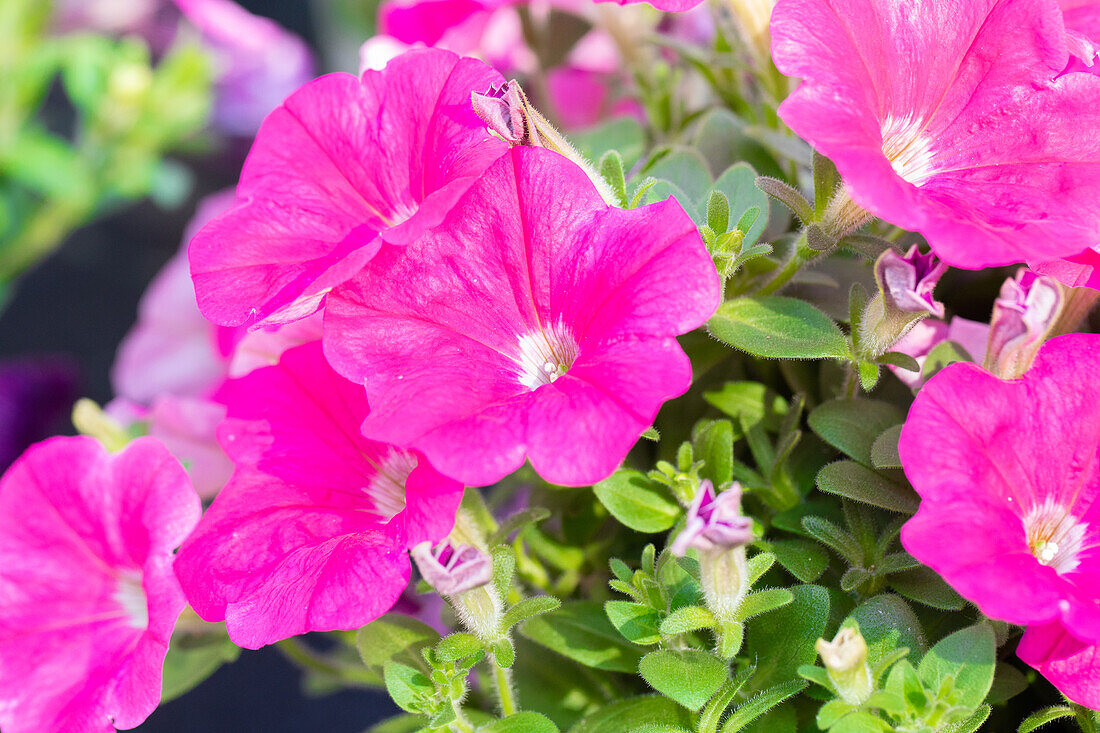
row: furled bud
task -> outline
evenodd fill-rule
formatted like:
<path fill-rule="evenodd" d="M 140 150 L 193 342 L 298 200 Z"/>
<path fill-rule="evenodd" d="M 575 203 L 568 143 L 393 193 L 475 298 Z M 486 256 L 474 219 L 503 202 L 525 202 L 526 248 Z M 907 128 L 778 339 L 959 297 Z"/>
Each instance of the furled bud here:
<path fill-rule="evenodd" d="M 748 591 L 745 545 L 754 539 L 751 519 L 742 515 L 740 509 L 741 487 L 735 483 L 728 489 L 716 495 L 711 481 L 703 480 L 688 510 L 685 527 L 672 543 L 670 550 L 674 555 L 683 556 L 691 547 L 699 550 L 701 583 L 708 610 L 722 623 L 732 622 Z"/>
<path fill-rule="evenodd" d="M 517 145 L 546 148 L 562 154 L 580 167 L 591 180 L 606 203 L 613 206 L 618 205 L 618 198 L 607 182 L 579 152 L 530 103 L 517 81 L 513 80 L 498 86 L 494 85 L 485 93 L 472 92 L 471 103 L 474 111 L 485 123 L 490 132 L 513 146 Z"/>
<path fill-rule="evenodd" d="M 412 557 L 425 581 L 450 601 L 465 628 L 484 641 L 491 642 L 500 638 L 501 602 L 492 581 L 493 569 L 491 557 L 474 546 L 455 544 L 449 537 L 433 549 L 428 541 L 420 543 L 411 550 Z"/>
<path fill-rule="evenodd" d="M 833 683 L 840 698 L 851 705 L 858 706 L 866 702 L 872 694 L 874 684 L 871 670 L 867 663 L 868 647 L 857 626 L 845 626 L 839 630 L 832 642 L 819 638 L 815 646 L 821 657 L 829 678 Z"/>
<path fill-rule="evenodd" d="M 1001 378 L 1008 379 L 1019 378 L 1029 368 L 1039 348 L 1052 333 L 1064 305 L 1063 291 L 1057 281 L 1048 276 L 1040 276 L 1025 268 L 1021 268 L 1014 277 L 1006 280 L 994 304 L 991 322 L 989 345 L 985 361 L 986 368 Z"/>
<path fill-rule="evenodd" d="M 923 318 L 929 314 L 941 319 L 944 314 L 944 305 L 933 298 L 933 290 L 946 269 L 945 265 L 938 262 L 933 254 L 922 255 L 915 245 L 903 256 L 891 249 L 884 251 L 875 263 L 875 276 L 879 291 L 866 306 L 861 323 L 861 337 L 862 349 L 867 356 L 876 357 L 886 352 Z"/>
<path fill-rule="evenodd" d="M 425 581 L 443 596 L 454 596 L 492 581 L 492 562 L 490 557 L 473 546 L 454 545 L 450 540 L 446 540 L 434 548 L 427 542 L 420 543 L 411 550 L 411 555 Z"/>

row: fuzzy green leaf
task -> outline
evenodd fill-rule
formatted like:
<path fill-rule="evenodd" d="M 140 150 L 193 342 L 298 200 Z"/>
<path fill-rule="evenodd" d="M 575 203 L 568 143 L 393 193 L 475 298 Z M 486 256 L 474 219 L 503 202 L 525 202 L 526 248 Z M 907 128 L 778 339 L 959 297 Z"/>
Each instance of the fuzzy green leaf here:
<path fill-rule="evenodd" d="M 660 624 L 661 634 L 672 635 L 713 627 L 716 621 L 711 612 L 702 606 L 687 606 L 678 609 L 666 617 Z"/>
<path fill-rule="evenodd" d="M 927 689 L 937 690 L 945 678 L 950 677 L 954 679 L 956 689 L 960 691 L 960 703 L 971 710 L 977 708 L 985 698 L 993 682 L 995 667 L 996 644 L 992 628 L 985 622 L 955 632 L 939 642 L 929 650 L 918 666 L 918 674 Z"/>
<path fill-rule="evenodd" d="M 1076 717 L 1073 709 L 1067 706 L 1053 706 L 1038 711 L 1029 716 L 1019 726 L 1017 733 L 1031 733 L 1040 727 L 1047 724 L 1058 720 Z"/>
<path fill-rule="evenodd" d="M 625 640 L 609 621 L 602 606 L 595 601 L 575 601 L 563 605 L 554 611 L 530 618 L 519 626 L 520 633 L 532 641 L 587 666 L 610 671 L 634 672 L 641 657 L 638 647 Z"/>
<path fill-rule="evenodd" d="M 558 727 L 546 717 L 536 712 L 520 712 L 499 720 L 494 721 L 478 728 L 478 733 L 559 733 Z"/>
<path fill-rule="evenodd" d="M 660 620 L 656 611 L 648 606 L 633 602 L 612 600 L 604 604 L 606 615 L 616 629 L 627 639 L 635 643 L 645 645 L 655 644 L 661 641 L 661 633 L 658 629 Z"/>
<path fill-rule="evenodd" d="M 841 331 L 831 319 L 811 304 L 797 299 L 775 296 L 755 298 L 744 297 L 726 301 L 708 323 L 710 333 L 725 343 L 754 355 L 767 358 L 795 359 L 845 358 L 848 354 L 848 343 Z"/>
<path fill-rule="evenodd" d="M 823 440 L 865 466 L 872 467 L 872 446 L 876 439 L 887 429 L 901 422 L 904 416 L 899 409 L 889 403 L 865 399 L 838 399 L 821 404 L 810 413 L 807 420 L 810 427 Z"/>
<path fill-rule="evenodd" d="M 645 533 L 657 533 L 671 528 L 682 513 L 681 507 L 670 495 L 667 488 L 635 470 L 620 470 L 592 488 L 600 501 L 617 520 L 629 528 Z"/>
<path fill-rule="evenodd" d="M 736 733 L 781 703 L 805 689 L 809 684 L 803 679 L 794 679 L 769 688 L 749 700 L 734 711 L 725 723 L 722 729 L 722 733 Z"/>
<path fill-rule="evenodd" d="M 709 653 L 695 650 L 680 651 L 661 650 L 648 653 L 639 663 L 639 672 L 651 687 L 689 709 L 697 711 L 706 703 L 728 678 L 728 664 Z"/>
<path fill-rule="evenodd" d="M 521 601 L 510 608 L 505 612 L 502 621 L 502 630 L 507 630 L 516 624 L 530 617 L 551 611 L 561 606 L 560 600 L 552 596 L 536 596 Z"/>
<path fill-rule="evenodd" d="M 827 465 L 817 474 L 816 481 L 818 487 L 821 491 L 892 511 L 907 514 L 915 513 L 919 504 L 919 497 L 908 487 L 895 482 L 869 468 L 854 461 L 841 460 Z"/>

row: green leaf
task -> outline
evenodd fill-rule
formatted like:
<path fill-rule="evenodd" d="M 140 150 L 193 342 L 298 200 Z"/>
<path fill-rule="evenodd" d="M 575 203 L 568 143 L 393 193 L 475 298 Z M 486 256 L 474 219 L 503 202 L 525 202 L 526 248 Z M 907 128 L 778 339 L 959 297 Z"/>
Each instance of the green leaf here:
<path fill-rule="evenodd" d="M 690 195 L 673 182 L 660 178 L 656 178 L 648 189 L 645 196 L 646 202 L 650 204 L 663 201 L 672 196 L 699 227 L 704 223 L 695 203 Z"/>
<path fill-rule="evenodd" d="M 816 484 L 821 491 L 892 511 L 908 514 L 915 513 L 919 505 L 919 498 L 909 487 L 901 485 L 866 467 L 853 461 L 842 460 L 825 466 L 817 475 Z"/>
<path fill-rule="evenodd" d="M 693 728 L 693 717 L 689 712 L 666 697 L 655 695 L 643 695 L 613 702 L 601 708 L 594 713 L 585 717 L 570 729 L 568 733 L 624 733 L 624 721 L 628 721 L 630 726 L 661 725 L 668 725 Z"/>
<path fill-rule="evenodd" d="M 640 123 L 632 117 L 619 117 L 586 131 L 570 135 L 570 140 L 578 150 L 587 158 L 594 161 L 600 160 L 604 154 L 611 150 L 618 150 L 623 160 L 625 169 L 629 170 L 645 152 L 646 142 L 646 135 Z"/>
<path fill-rule="evenodd" d="M 665 487 L 637 471 L 627 469 L 618 471 L 610 477 L 595 485 L 593 489 L 600 501 L 619 522 L 630 528 L 643 533 L 657 533 L 671 528 L 682 513 L 681 507 L 669 494 Z"/>
<path fill-rule="evenodd" d="M 951 363 L 972 361 L 970 355 L 957 343 L 950 341 L 944 341 L 934 347 L 927 355 L 921 372 L 922 381 L 926 381 Z"/>
<path fill-rule="evenodd" d="M 530 617 L 551 611 L 561 606 L 560 600 L 552 596 L 534 596 L 520 601 L 505 612 L 502 621 L 502 630 L 506 631 L 516 624 Z"/>
<path fill-rule="evenodd" d="M 813 208 L 809 201 L 796 189 L 780 179 L 760 175 L 756 180 L 757 187 L 789 208 L 799 219 L 804 224 L 811 224 L 814 220 Z"/>
<path fill-rule="evenodd" d="M 733 426 L 729 420 L 715 420 L 703 426 L 693 440 L 695 456 L 705 462 L 699 475 L 712 481 L 717 488 L 733 480 Z"/>
<path fill-rule="evenodd" d="M 620 207 L 625 207 L 628 203 L 626 189 L 624 166 L 622 157 L 617 151 L 611 150 L 603 154 L 598 163 L 597 170 L 615 193 Z"/>
<path fill-rule="evenodd" d="M 1027 689 L 1028 683 L 1026 676 L 1016 667 L 1006 662 L 997 662 L 993 683 L 985 702 L 996 705 L 1008 700 Z"/>
<path fill-rule="evenodd" d="M 606 701 L 608 692 L 603 688 L 603 680 L 599 673 L 570 660 L 560 657 L 553 657 L 550 661 L 544 648 L 520 636 L 515 639 L 517 655 L 511 670 L 519 698 L 520 709 L 539 711 L 551 719 L 561 728 L 565 729 Z"/>
<path fill-rule="evenodd" d="M 735 420 L 736 424 L 755 425 L 761 423 L 766 427 L 778 429 L 783 416 L 787 414 L 789 407 L 784 399 L 760 383 L 743 381 L 741 382 L 727 382 L 720 390 L 707 392 L 703 395 L 707 402 Z"/>
<path fill-rule="evenodd" d="M 755 696 L 739 707 L 729 716 L 722 729 L 722 733 L 736 733 L 744 728 L 752 722 L 789 698 L 803 691 L 809 684 L 803 679 L 795 679 L 772 687 Z"/>
<path fill-rule="evenodd" d="M 769 152 L 759 143 L 743 134 L 744 122 L 731 111 L 723 107 L 714 107 L 704 113 L 698 122 L 696 133 L 693 140 L 693 147 L 699 150 L 708 163 L 714 175 L 719 175 L 724 168 L 740 161 L 746 161 L 755 167 L 770 175 L 784 175 Z"/>
<path fill-rule="evenodd" d="M 466 658 L 482 650 L 483 646 L 480 640 L 470 633 L 461 632 L 452 634 L 442 639 L 436 647 L 436 654 L 441 661 L 450 662 Z"/>
<path fill-rule="evenodd" d="M 429 626 L 413 618 L 398 613 L 390 613 L 379 618 L 359 630 L 356 639 L 357 647 L 364 664 L 380 673 L 387 662 L 395 660 L 424 668 L 424 662 L 420 652 L 423 648 L 435 645 L 440 639 L 439 633 Z"/>
<path fill-rule="evenodd" d="M 1040 727 L 1054 721 L 1062 719 L 1076 717 L 1073 709 L 1067 706 L 1054 706 L 1037 711 L 1024 720 L 1019 727 L 1017 733 L 1031 733 Z"/>
<path fill-rule="evenodd" d="M 918 674 L 927 689 L 937 690 L 946 677 L 954 678 L 955 687 L 960 693 L 960 704 L 973 710 L 983 702 L 993 682 L 995 667 L 996 646 L 994 633 L 989 624 L 983 622 L 956 632 L 943 639 L 930 649 L 918 665 Z"/>
<path fill-rule="evenodd" d="M 655 644 L 661 641 L 661 633 L 658 629 L 660 619 L 656 611 L 648 606 L 627 601 L 618 601 L 612 600 L 604 604 L 606 615 L 616 629 L 627 639 L 635 643 L 645 645 Z"/>
<path fill-rule="evenodd" d="M 728 231 L 730 219 L 730 206 L 728 197 L 722 191 L 712 190 L 709 195 L 707 203 L 706 218 L 706 222 L 716 234 L 721 234 Z"/>
<path fill-rule="evenodd" d="M 500 597 L 506 597 L 515 573 L 516 557 L 514 548 L 508 545 L 495 545 L 491 551 L 493 576 L 493 584 Z"/>
<path fill-rule="evenodd" d="M 690 201 L 681 203 L 691 213 L 706 196 L 711 186 L 711 178 L 706 162 L 698 151 L 690 148 L 677 148 L 657 160 L 654 164 L 643 170 L 643 174 L 672 183 L 688 195 Z"/>
<path fill-rule="evenodd" d="M 942 578 L 929 568 L 922 567 L 915 570 L 893 574 L 888 577 L 891 585 L 898 593 L 907 598 L 932 607 L 944 610 L 961 610 L 966 604 L 965 600 L 945 582 Z"/>
<path fill-rule="evenodd" d="M 790 589 L 794 597 L 791 603 L 773 612 L 765 619 L 750 626 L 747 636 L 747 657 L 757 659 L 758 669 L 750 682 L 757 688 L 764 685 L 787 681 L 796 678 L 799 667 L 813 662 L 817 655 L 814 646 L 816 640 L 824 635 L 829 616 L 830 603 L 829 592 L 824 587 L 813 585 L 800 585 Z"/>
<path fill-rule="evenodd" d="M 515 658 L 515 651 L 514 646 L 508 637 L 504 637 L 493 642 L 490 646 L 490 650 L 497 665 L 502 668 L 510 668 L 514 662 Z"/>
<path fill-rule="evenodd" d="M 406 665 L 395 662 L 386 662 L 383 673 L 386 689 L 392 699 L 399 707 L 407 712 L 414 713 L 421 711 L 421 699 L 430 697 L 435 693 L 435 688 L 431 681 L 420 671 Z"/>
<path fill-rule="evenodd" d="M 416 733 L 424 728 L 425 719 L 422 715 L 406 714 L 401 714 L 377 724 L 368 729 L 365 733 Z"/>
<path fill-rule="evenodd" d="M 815 542 L 798 539 L 774 540 L 766 546 L 775 555 L 780 565 L 797 578 L 804 583 L 810 583 L 817 579 L 828 568 L 829 562 L 828 554 Z"/>
<path fill-rule="evenodd" d="M 162 691 L 161 701 L 166 702 L 176 698 L 189 691 L 206 679 L 224 664 L 236 660 L 239 656 L 241 650 L 222 633 L 210 633 L 198 635 L 187 635 L 177 632 L 172 638 L 163 668 Z"/>
<path fill-rule="evenodd" d="M 730 221 L 740 222 L 745 213 L 754 207 L 759 213 L 755 220 L 743 232 L 742 251 L 754 245 L 763 234 L 768 222 L 769 202 L 768 196 L 756 186 L 756 171 L 746 163 L 737 163 L 722 173 L 714 184 L 713 190 L 722 192 L 729 200 Z"/>
<path fill-rule="evenodd" d="M 767 358 L 794 359 L 845 358 L 848 354 L 848 344 L 837 325 L 822 312 L 805 301 L 780 296 L 767 296 L 758 298 L 744 297 L 726 301 L 708 323 L 708 329 L 712 335 L 730 345 L 754 355 Z"/>
<path fill-rule="evenodd" d="M 854 566 L 861 565 L 863 557 L 863 549 L 857 541 L 849 533 L 830 521 L 821 517 L 809 516 L 803 518 L 801 523 L 804 530 L 811 536 L 837 552 L 840 556 Z"/>
<path fill-rule="evenodd" d="M 902 468 L 898 447 L 902 425 L 897 425 L 883 431 L 874 441 L 871 450 L 871 464 L 878 469 Z"/>
<path fill-rule="evenodd" d="M 715 626 L 716 620 L 710 611 L 700 606 L 687 606 L 678 609 L 666 617 L 660 624 L 660 633 L 670 636 L 706 628 L 711 628 Z"/>
<path fill-rule="evenodd" d="M 746 596 L 737 612 L 737 619 L 743 621 L 758 615 L 772 611 L 793 602 L 793 595 L 789 590 L 782 588 L 772 588 L 751 593 Z"/>
<path fill-rule="evenodd" d="M 559 728 L 545 716 L 535 712 L 520 712 L 499 720 L 494 721 L 478 728 L 478 733 L 559 733 Z"/>
<path fill-rule="evenodd" d="M 831 400 L 820 405 L 811 412 L 807 420 L 811 429 L 826 442 L 865 466 L 872 467 L 872 448 L 875 441 L 885 430 L 903 421 L 904 415 L 895 406 L 884 402 L 857 398 Z"/>
<path fill-rule="evenodd" d="M 902 352 L 886 352 L 878 357 L 876 361 L 880 364 L 885 364 L 894 366 L 909 371 L 916 373 L 920 373 L 920 364 L 911 356 Z"/>
<path fill-rule="evenodd" d="M 814 215 L 819 218 L 824 214 L 827 207 L 840 183 L 840 177 L 834 164 L 827 158 L 815 150 L 813 154 L 812 165 L 812 170 L 814 186 Z"/>
<path fill-rule="evenodd" d="M 637 647 L 624 639 L 609 621 L 601 605 L 593 601 L 575 601 L 563 605 L 554 611 L 528 619 L 519 628 L 522 635 L 534 642 L 587 666 L 610 671 L 635 672 L 641 654 Z"/>
<path fill-rule="evenodd" d="M 880 594 L 858 606 L 845 620 L 845 625 L 850 621 L 856 622 L 868 646 L 868 662 L 874 670 L 898 647 L 909 648 L 910 659 L 918 660 L 927 648 L 927 641 L 917 616 L 904 600 L 892 594 Z"/>
<path fill-rule="evenodd" d="M 858 363 L 858 371 L 861 387 L 866 392 L 871 392 L 875 387 L 879 381 L 881 369 L 877 363 L 862 361 Z"/>
<path fill-rule="evenodd" d="M 942 728 L 943 733 L 975 733 L 986 721 L 989 717 L 992 710 L 990 705 L 982 705 L 969 717 L 961 721 L 947 725 Z"/>
<path fill-rule="evenodd" d="M 746 567 L 746 580 L 749 586 L 754 585 L 772 566 L 776 560 L 775 555 L 769 552 L 759 552 L 748 559 Z"/>
<path fill-rule="evenodd" d="M 690 710 L 698 710 L 706 703 L 728 678 L 728 664 L 707 652 L 692 650 L 682 651 L 661 650 L 648 653 L 639 663 L 639 673 L 655 690 L 669 697 Z"/>

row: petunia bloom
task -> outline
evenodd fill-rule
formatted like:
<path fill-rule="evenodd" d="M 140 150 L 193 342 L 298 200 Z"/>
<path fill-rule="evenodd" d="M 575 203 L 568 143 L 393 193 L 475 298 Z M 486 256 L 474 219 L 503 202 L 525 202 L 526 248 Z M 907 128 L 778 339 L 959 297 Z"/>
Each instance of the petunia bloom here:
<path fill-rule="evenodd" d="M 685 527 L 677 536 L 669 548 L 674 555 L 683 557 L 689 548 L 705 551 L 729 549 L 750 543 L 754 538 L 751 518 L 742 515 L 740 507 L 742 491 L 740 485 L 735 483 L 729 488 L 716 495 L 712 483 L 705 479 L 700 486 L 687 512 Z"/>
<path fill-rule="evenodd" d="M 780 117 L 797 133 L 836 164 L 855 203 L 889 222 L 925 235 L 937 255 L 950 265 L 973 268 L 1072 255 L 1096 244 L 1095 234 L 1100 228 L 1100 76 L 1062 72 L 1070 59 L 1062 16 L 1056 4 L 1022 0 L 979 0 L 964 5 L 948 0 L 850 0 L 841 4 L 818 0 L 780 0 L 771 23 L 773 58 L 781 73 L 803 79 L 799 87 L 779 108 Z"/>
<path fill-rule="evenodd" d="M 222 325 L 268 325 L 293 321 L 317 311 L 328 292 L 357 273 L 383 243 L 407 244 L 441 220 L 469 186 L 507 146 L 490 135 L 470 107 L 470 93 L 504 81 L 500 75 L 482 62 L 434 49 L 418 49 L 396 58 L 381 72 L 368 71 L 360 78 L 340 73 L 321 77 L 294 93 L 264 121 L 242 172 L 237 192 L 242 204 L 205 226 L 191 244 L 189 260 L 201 311 L 211 320 Z"/>
<path fill-rule="evenodd" d="M 235 473 L 178 554 L 176 570 L 189 601 L 202 619 L 226 622 L 230 638 L 241 647 L 254 648 L 309 631 L 358 628 L 389 610 L 407 586 L 411 570 L 407 549 L 423 541 L 437 542 L 450 532 L 462 491 L 459 484 L 438 474 L 419 453 L 368 440 L 358 432 L 368 409 L 363 389 L 334 373 L 322 356 L 319 342 L 288 349 L 276 366 L 262 368 L 225 384 L 218 397 L 227 405 L 229 418 L 219 428 L 219 440 L 236 465 Z"/>
<path fill-rule="evenodd" d="M 445 596 L 454 596 L 489 583 L 492 579 L 492 559 L 484 552 L 475 547 L 464 545 L 455 545 L 449 541 L 445 541 L 434 548 L 427 542 L 423 542 L 412 548 L 411 556 L 425 581 L 439 593 Z"/>
<path fill-rule="evenodd" d="M 7 733 L 41 733 L 45 731 L 106 732 L 136 727 L 155 709 L 161 697 L 161 671 L 175 622 L 186 604 L 172 569 L 173 552 L 199 519 L 201 505 L 182 467 L 154 438 L 139 438 L 118 454 L 111 454 L 90 437 L 57 437 L 32 446 L 0 480 L 0 727 Z"/>
<path fill-rule="evenodd" d="M 1069 632 L 1061 622 L 1056 621 L 1045 624 L 1028 626 L 1017 648 L 1017 654 L 1023 661 L 1037 670 L 1071 700 L 1093 709 L 1100 709 L 1100 644 L 1082 641 Z"/>
<path fill-rule="evenodd" d="M 1074 334 L 1053 339 L 1043 346 L 1030 370 L 1020 379 L 1004 382 L 973 364 L 952 364 L 928 381 L 915 400 L 901 434 L 899 452 L 905 472 L 922 499 L 918 513 L 904 525 L 900 538 L 906 550 L 941 576 L 989 617 L 1023 625 L 1061 624 L 1074 637 L 1089 644 L 1100 643 L 1100 555 L 1094 551 L 1100 541 L 1100 414 L 1096 407 L 1100 377 L 1100 335 Z"/>
<path fill-rule="evenodd" d="M 332 294 L 325 311 L 325 354 L 344 376 L 364 384 L 371 410 L 362 427 L 367 437 L 421 450 L 441 472 L 471 485 L 489 485 L 518 468 L 526 456 L 545 480 L 566 485 L 589 485 L 609 475 L 652 421 L 663 402 L 688 390 L 692 367 L 675 337 L 702 325 L 720 304 L 720 279 L 692 221 L 674 199 L 627 211 L 606 206 L 583 171 L 556 153 L 541 148 L 515 147 L 488 169 L 438 228 L 406 248 L 385 247 L 357 278 Z"/>
<path fill-rule="evenodd" d="M 1095 0 L 1060 0 L 1069 41 L 1070 52 L 1074 57 L 1066 71 L 1082 71 L 1100 73 L 1100 66 L 1097 62 L 1100 51 L 1100 3 Z"/>

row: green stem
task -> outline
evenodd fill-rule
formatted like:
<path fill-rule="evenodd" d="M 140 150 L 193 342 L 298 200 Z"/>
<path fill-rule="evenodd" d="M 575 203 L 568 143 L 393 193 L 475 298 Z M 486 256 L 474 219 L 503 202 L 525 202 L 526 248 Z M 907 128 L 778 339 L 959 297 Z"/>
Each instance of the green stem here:
<path fill-rule="evenodd" d="M 455 715 L 455 719 L 448 724 L 448 728 L 454 733 L 475 733 L 475 729 L 471 723 L 465 718 L 462 708 L 458 701 L 451 699 L 451 705 Z"/>
<path fill-rule="evenodd" d="M 1076 720 L 1084 733 L 1097 733 L 1098 729 L 1098 717 L 1096 713 L 1090 709 L 1076 703 L 1070 703 L 1070 707 L 1074 712 Z"/>
<path fill-rule="evenodd" d="M 728 679 L 707 704 L 700 716 L 697 726 L 697 733 L 717 733 L 718 725 L 722 715 L 735 695 L 740 686 L 732 680 Z"/>
<path fill-rule="evenodd" d="M 490 661 L 493 671 L 493 677 L 502 715 L 506 717 L 517 712 L 516 696 L 513 688 L 510 670 L 499 666 L 495 659 Z"/>
<path fill-rule="evenodd" d="M 757 291 L 757 295 L 768 295 L 776 291 L 788 283 L 806 263 L 821 253 L 810 249 L 806 246 L 807 236 L 804 230 L 795 243 L 793 252 L 790 258 L 775 276 Z"/>

